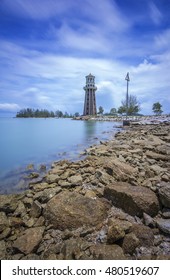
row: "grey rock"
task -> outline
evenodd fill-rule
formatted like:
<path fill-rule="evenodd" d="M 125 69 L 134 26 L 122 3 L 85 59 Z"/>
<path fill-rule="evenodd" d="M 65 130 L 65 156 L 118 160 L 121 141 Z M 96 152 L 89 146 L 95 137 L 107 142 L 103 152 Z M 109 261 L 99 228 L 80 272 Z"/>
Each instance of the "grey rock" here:
<path fill-rule="evenodd" d="M 160 219 L 162 218 L 156 220 L 156 221 L 159 229 L 165 233 L 166 233 L 170 234 L 170 219 Z"/>
<path fill-rule="evenodd" d="M 163 187 L 162 186 L 159 190 L 159 196 L 160 200 L 163 205 L 164 206 L 168 208 L 170 208 L 170 185 L 168 184 L 167 186 Z"/>

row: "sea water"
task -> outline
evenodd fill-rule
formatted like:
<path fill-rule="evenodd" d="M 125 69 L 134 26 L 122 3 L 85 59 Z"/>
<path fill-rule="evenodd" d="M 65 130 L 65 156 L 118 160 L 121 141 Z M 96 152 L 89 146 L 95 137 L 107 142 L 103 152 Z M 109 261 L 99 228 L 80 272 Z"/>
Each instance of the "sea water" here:
<path fill-rule="evenodd" d="M 78 121 L 69 119 L 43 118 L 0 118 L 0 193 L 8 192 L 12 192 L 12 190 L 17 183 L 18 178 L 26 169 L 27 165 L 32 164 L 37 168 L 42 164 L 49 166 L 54 161 L 65 159 L 75 160 L 80 158 L 80 155 L 84 149 L 94 144 L 98 144 L 100 140 L 106 140 L 113 136 L 118 130 L 117 126 L 120 125 L 116 122 L 96 121 Z"/>

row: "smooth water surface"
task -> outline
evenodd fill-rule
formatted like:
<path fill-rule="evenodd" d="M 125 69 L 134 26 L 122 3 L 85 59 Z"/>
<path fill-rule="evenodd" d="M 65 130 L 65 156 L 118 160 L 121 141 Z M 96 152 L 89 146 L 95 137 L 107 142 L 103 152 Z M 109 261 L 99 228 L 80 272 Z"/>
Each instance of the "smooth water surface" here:
<path fill-rule="evenodd" d="M 74 160 L 77 158 L 81 151 L 92 144 L 97 143 L 101 140 L 108 140 L 118 129 L 115 127 L 119 124 L 113 122 L 85 121 L 76 121 L 69 119 L 57 119 L 53 118 L 45 119 L 39 119 L 7 118 L 0 118 L 0 191 L 4 187 L 5 179 L 9 178 L 11 174 L 19 173 L 19 170 L 24 170 L 28 164 L 32 163 L 36 165 L 44 164 L 48 165 L 53 161 L 62 159 L 64 158 Z M 8 188 L 10 187 L 8 183 Z"/>

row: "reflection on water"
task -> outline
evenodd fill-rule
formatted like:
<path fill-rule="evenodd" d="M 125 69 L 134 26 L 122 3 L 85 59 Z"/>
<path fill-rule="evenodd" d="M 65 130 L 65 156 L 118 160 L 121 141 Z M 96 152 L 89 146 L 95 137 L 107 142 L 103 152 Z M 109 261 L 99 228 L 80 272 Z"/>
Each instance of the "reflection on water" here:
<path fill-rule="evenodd" d="M 96 129 L 96 121 L 85 121 L 83 122 L 84 126 L 84 140 L 85 138 L 88 142 L 91 138 L 93 138 L 95 137 Z"/>

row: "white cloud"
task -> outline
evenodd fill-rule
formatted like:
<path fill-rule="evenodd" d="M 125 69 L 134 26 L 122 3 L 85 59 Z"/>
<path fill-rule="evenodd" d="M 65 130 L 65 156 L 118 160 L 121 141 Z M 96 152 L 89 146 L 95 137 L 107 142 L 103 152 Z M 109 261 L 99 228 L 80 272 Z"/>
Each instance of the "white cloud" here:
<path fill-rule="evenodd" d="M 14 111 L 14 112 L 20 109 L 20 106 L 18 104 L 14 103 L 0 103 L 0 110 L 5 111 Z"/>

